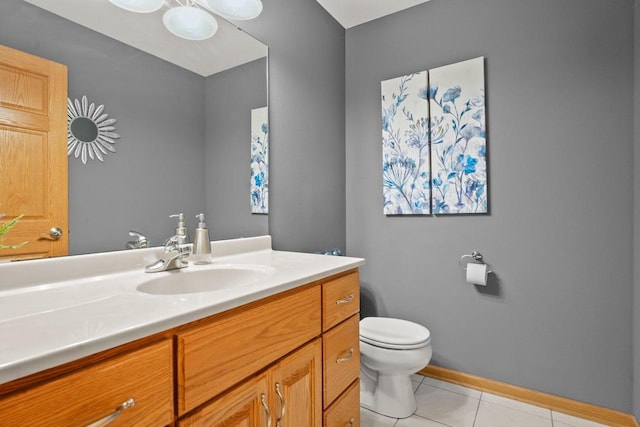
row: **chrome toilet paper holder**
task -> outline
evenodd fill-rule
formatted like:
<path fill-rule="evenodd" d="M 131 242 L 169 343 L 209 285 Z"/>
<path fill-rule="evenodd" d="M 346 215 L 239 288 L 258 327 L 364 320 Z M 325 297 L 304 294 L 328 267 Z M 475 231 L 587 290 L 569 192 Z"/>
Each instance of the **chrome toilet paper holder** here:
<path fill-rule="evenodd" d="M 459 261 L 459 263 L 463 271 L 467 271 L 467 265 L 471 262 L 473 262 L 481 264 L 487 264 L 483 262 L 483 256 L 480 252 L 476 251 L 472 251 L 472 253 L 470 254 L 466 254 L 462 255 Z M 493 272 L 490 268 L 489 270 L 488 268 L 487 273 L 491 273 Z M 465 263 L 464 263 L 467 258 L 471 258 Z"/>

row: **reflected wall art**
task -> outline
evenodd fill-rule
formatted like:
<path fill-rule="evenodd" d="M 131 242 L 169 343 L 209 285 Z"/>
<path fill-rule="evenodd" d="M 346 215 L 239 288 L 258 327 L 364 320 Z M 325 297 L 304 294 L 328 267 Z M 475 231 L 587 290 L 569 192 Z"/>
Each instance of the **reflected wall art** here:
<path fill-rule="evenodd" d="M 251 110 L 251 165 L 250 194 L 251 212 L 257 214 L 268 214 L 268 192 L 269 170 L 269 137 L 268 114 L 268 106 Z"/>

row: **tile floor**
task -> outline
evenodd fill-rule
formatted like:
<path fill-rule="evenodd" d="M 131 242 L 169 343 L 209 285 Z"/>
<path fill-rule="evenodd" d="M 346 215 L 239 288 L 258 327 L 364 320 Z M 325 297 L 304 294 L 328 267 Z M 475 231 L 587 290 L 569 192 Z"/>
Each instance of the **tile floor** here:
<path fill-rule="evenodd" d="M 368 427 L 539 427 L 594 427 L 604 425 L 502 397 L 425 377 L 414 375 L 412 379 L 418 404 L 418 408 L 415 414 L 408 418 L 399 420 L 394 418 L 385 417 L 365 409 L 361 408 L 361 427 Z"/>

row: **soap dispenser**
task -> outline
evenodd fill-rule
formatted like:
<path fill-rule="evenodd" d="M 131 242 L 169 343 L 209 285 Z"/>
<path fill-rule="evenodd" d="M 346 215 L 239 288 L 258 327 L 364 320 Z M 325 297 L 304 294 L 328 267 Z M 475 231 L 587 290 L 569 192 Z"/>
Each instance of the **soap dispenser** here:
<path fill-rule="evenodd" d="M 207 264 L 211 263 L 211 245 L 207 228 L 205 223 L 204 214 L 201 213 L 195 217 L 199 220 L 197 229 L 195 231 L 192 258 L 194 264 Z"/>
<path fill-rule="evenodd" d="M 178 217 L 178 224 L 175 231 L 175 235 L 178 240 L 178 245 L 183 245 L 189 243 L 189 239 L 188 230 L 186 226 L 183 213 L 178 214 L 170 215 L 170 218 Z"/>

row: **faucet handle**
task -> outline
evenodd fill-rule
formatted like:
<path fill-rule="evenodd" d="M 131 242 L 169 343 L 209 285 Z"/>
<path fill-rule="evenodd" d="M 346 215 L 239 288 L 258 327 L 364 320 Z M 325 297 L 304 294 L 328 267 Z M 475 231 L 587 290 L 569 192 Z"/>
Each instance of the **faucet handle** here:
<path fill-rule="evenodd" d="M 135 237 L 135 239 L 136 240 L 127 242 L 127 248 L 130 249 L 134 249 L 145 248 L 149 247 L 149 243 L 147 238 L 143 234 L 133 230 L 129 230 L 129 234 L 131 237 Z"/>
<path fill-rule="evenodd" d="M 164 250 L 165 252 L 178 251 L 180 247 L 179 242 L 179 236 L 175 235 L 170 237 L 164 242 Z"/>

